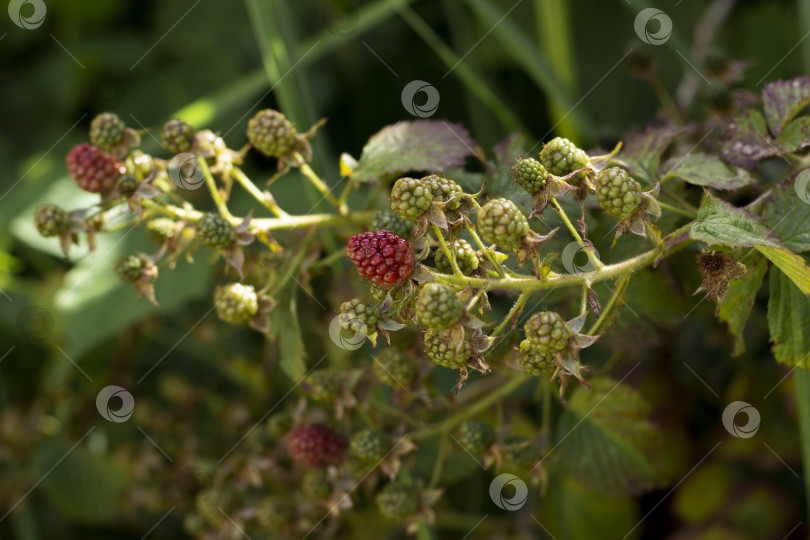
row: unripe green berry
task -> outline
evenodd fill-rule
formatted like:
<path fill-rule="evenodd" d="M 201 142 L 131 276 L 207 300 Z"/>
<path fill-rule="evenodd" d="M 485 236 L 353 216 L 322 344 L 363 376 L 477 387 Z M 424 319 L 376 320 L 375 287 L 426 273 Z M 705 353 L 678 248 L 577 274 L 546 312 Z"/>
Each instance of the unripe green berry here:
<path fill-rule="evenodd" d="M 513 250 L 518 248 L 529 231 L 528 219 L 513 202 L 502 197 L 488 201 L 479 212 L 477 220 L 477 227 L 484 241 L 496 244 L 505 250 Z"/>
<path fill-rule="evenodd" d="M 137 281 L 141 276 L 143 271 L 144 265 L 140 257 L 133 255 L 122 257 L 115 263 L 114 269 L 122 281 L 130 283 Z"/>
<path fill-rule="evenodd" d="M 404 177 L 397 180 L 391 190 L 391 209 L 396 212 L 404 219 L 413 221 L 420 217 L 429 207 L 433 199 L 433 195 L 428 186 L 420 180 L 414 178 Z"/>
<path fill-rule="evenodd" d="M 234 242 L 236 235 L 234 228 L 227 219 L 217 214 L 209 213 L 202 216 L 195 226 L 195 232 L 198 239 L 205 245 L 214 249 L 222 249 L 227 247 Z"/>
<path fill-rule="evenodd" d="M 471 347 L 469 341 L 466 337 L 459 343 L 454 340 L 448 331 L 441 331 L 430 329 L 425 333 L 424 340 L 425 351 L 428 357 L 436 364 L 451 369 L 457 369 L 465 365 L 469 359 L 471 354 Z"/>
<path fill-rule="evenodd" d="M 352 336 L 357 335 L 368 335 L 376 332 L 376 326 L 379 315 L 379 310 L 375 307 L 362 301 L 360 298 L 355 298 L 346 302 L 341 305 L 338 320 L 342 328 Z"/>
<path fill-rule="evenodd" d="M 544 347 L 539 345 L 532 339 L 527 338 L 522 341 L 519 347 L 520 355 L 519 364 L 525 371 L 532 375 L 543 375 L 552 376 L 556 369 L 556 359 L 553 351 L 549 351 Z"/>
<path fill-rule="evenodd" d="M 119 144 L 123 139 L 125 129 L 125 125 L 115 113 L 105 112 L 94 117 L 90 127 L 90 139 L 93 145 L 108 151 Z"/>
<path fill-rule="evenodd" d="M 457 434 L 459 443 L 468 451 L 473 454 L 483 454 L 491 446 L 495 439 L 495 430 L 491 425 L 485 422 L 470 420 L 462 422 Z"/>
<path fill-rule="evenodd" d="M 432 329 L 444 329 L 454 325 L 460 320 L 463 314 L 463 304 L 452 287 L 443 283 L 431 282 L 422 286 L 416 302 L 416 314 L 420 323 Z"/>
<path fill-rule="evenodd" d="M 34 218 L 34 223 L 38 231 L 42 236 L 47 237 L 57 236 L 66 232 L 69 226 L 70 220 L 68 213 L 59 206 L 52 204 L 42 204 L 35 209 Z"/>
<path fill-rule="evenodd" d="M 464 275 L 471 275 L 478 267 L 479 261 L 475 251 L 466 240 L 458 239 L 448 246 L 449 250 L 454 254 L 458 267 Z M 440 271 L 448 274 L 452 273 L 451 261 L 447 258 L 443 249 L 440 246 L 435 253 L 435 260 L 436 268 Z"/>
<path fill-rule="evenodd" d="M 315 500 L 325 500 L 329 498 L 333 491 L 333 487 L 329 480 L 327 471 L 323 469 L 308 469 L 304 471 L 301 483 L 302 492 L 309 498 Z"/>
<path fill-rule="evenodd" d="M 149 239 L 155 243 L 160 244 L 175 237 L 177 229 L 177 223 L 170 218 L 156 218 L 149 221 L 146 226 L 146 234 Z"/>
<path fill-rule="evenodd" d="M 310 394 L 315 401 L 322 402 L 329 402 L 334 400 L 340 392 L 340 382 L 333 371 L 326 369 L 319 369 L 311 372 L 305 379 Z"/>
<path fill-rule="evenodd" d="M 386 485 L 377 495 L 376 502 L 380 513 L 386 517 L 393 519 L 402 519 L 410 516 L 416 513 L 419 509 L 419 494 L 417 489 L 413 486 L 396 483 Z"/>
<path fill-rule="evenodd" d="M 397 349 L 389 347 L 383 350 L 374 357 L 374 361 L 372 367 L 374 373 L 381 382 L 393 388 L 400 388 L 407 387 L 413 380 L 416 374 L 416 369 L 413 360 Z"/>
<path fill-rule="evenodd" d="M 455 210 L 461 205 L 461 198 L 463 191 L 459 185 L 453 180 L 433 174 L 422 178 L 421 180 L 429 189 L 433 197 L 434 202 L 446 203 L 445 210 Z"/>
<path fill-rule="evenodd" d="M 280 112 L 270 109 L 265 109 L 258 112 L 249 122 L 247 133 L 248 138 L 253 147 L 266 156 L 277 157 L 285 156 L 291 152 L 296 143 L 297 133 L 291 122 Z"/>
<path fill-rule="evenodd" d="M 531 195 L 538 193 L 545 188 L 547 181 L 548 173 L 543 165 L 538 161 L 533 158 L 521 159 L 511 170 L 512 177 L 521 188 Z"/>
<path fill-rule="evenodd" d="M 176 153 L 188 152 L 191 148 L 194 136 L 194 129 L 191 125 L 180 119 L 171 119 L 165 123 L 161 131 L 161 140 L 163 145 L 169 152 Z"/>
<path fill-rule="evenodd" d="M 627 219 L 635 213 L 641 201 L 641 188 L 639 183 L 629 176 L 626 170 L 619 167 L 611 167 L 600 172 L 597 178 L 597 194 L 600 205 L 606 213 L 619 219 Z"/>
<path fill-rule="evenodd" d="M 525 335 L 537 347 L 540 352 L 547 353 L 551 353 L 565 349 L 568 345 L 571 333 L 561 316 L 555 312 L 542 311 L 533 314 L 524 326 Z"/>
<path fill-rule="evenodd" d="M 399 237 L 407 240 L 413 227 L 413 222 L 404 219 L 396 212 L 392 210 L 387 210 L 383 211 L 378 211 L 372 221 L 371 226 L 371 231 L 381 231 L 386 230 Z"/>
<path fill-rule="evenodd" d="M 351 450 L 354 456 L 363 461 L 377 462 L 387 455 L 390 447 L 390 438 L 383 433 L 374 429 L 364 429 L 353 436 L 350 443 Z"/>
<path fill-rule="evenodd" d="M 589 159 L 588 155 L 569 140 L 561 137 L 557 137 L 545 145 L 540 154 L 540 160 L 547 171 L 557 176 L 565 176 L 575 171 L 586 167 L 589 163 Z M 576 184 L 586 174 L 582 173 L 569 180 L 569 183 Z"/>
<path fill-rule="evenodd" d="M 214 298 L 216 311 L 219 318 L 223 321 L 233 325 L 240 325 L 250 320 L 258 311 L 258 301 L 256 293 L 253 286 L 247 285 L 240 283 L 234 283 L 224 286 L 217 286 Z"/>
<path fill-rule="evenodd" d="M 140 181 L 134 177 L 129 175 L 125 175 L 118 179 L 116 186 L 118 193 L 124 197 L 131 197 L 139 187 Z"/>

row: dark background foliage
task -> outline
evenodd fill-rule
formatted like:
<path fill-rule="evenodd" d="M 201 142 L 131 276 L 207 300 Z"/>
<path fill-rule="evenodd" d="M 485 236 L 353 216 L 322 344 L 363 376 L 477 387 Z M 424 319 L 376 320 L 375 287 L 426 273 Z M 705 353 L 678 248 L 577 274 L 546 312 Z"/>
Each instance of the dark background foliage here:
<path fill-rule="evenodd" d="M 142 248 L 141 234 L 102 237 L 95 255 L 78 248 L 68 263 L 54 242 L 38 237 L 31 221 L 34 206 L 47 200 L 71 208 L 89 203 L 65 174 L 64 156 L 71 146 L 84 141 L 93 115 L 113 110 L 132 127 L 158 129 L 167 118 L 179 115 L 199 129 L 220 131 L 234 149 L 244 145 L 247 119 L 260 107 L 282 108 L 301 130 L 323 116 L 329 121 L 315 139 L 315 169 L 330 182 L 338 181 L 338 157 L 343 151 L 358 157 L 366 140 L 384 125 L 413 118 L 401 107 L 401 88 L 417 78 L 434 84 L 442 97 L 436 118 L 464 124 L 486 153 L 518 127 L 532 144 L 563 133 L 587 148 L 607 147 L 658 118 L 662 105 L 654 86 L 631 73 L 631 62 L 640 56 L 656 63 L 661 87 L 673 95 L 685 76 L 698 79 L 697 103 L 711 92 L 693 72 L 693 44 L 707 9 L 725 2 L 655 2 L 673 19 L 674 35 L 665 46 L 645 46 L 633 32 L 633 18 L 644 5 L 636 0 L 549 2 L 569 14 L 555 20 L 552 7 L 538 17 L 541 1 L 344 1 L 254 2 L 277 7 L 254 10 L 240 2 L 124 2 L 47 0 L 47 18 L 40 28 L 25 31 L 0 16 L 0 290 L 0 516 L 32 487 L 26 499 L 0 525 L 2 538 L 140 538 L 169 511 L 150 539 L 182 536 L 182 512 L 169 512 L 192 491 L 198 455 L 217 460 L 290 386 L 276 368 L 274 346 L 257 334 L 225 327 L 208 317 L 211 285 L 219 276 L 200 252 L 194 265 L 182 262 L 157 285 L 160 312 L 119 283 L 110 269 L 116 257 Z M 649 515 L 633 535 L 646 538 L 778 538 L 803 520 L 801 465 L 792 394 L 770 352 L 762 297 L 746 329 L 747 353 L 734 359 L 726 327 L 714 319 L 714 305 L 689 296 L 701 283 L 691 257 L 684 257 L 633 280 L 620 323 L 586 359 L 596 373 L 624 376 L 649 402 L 667 443 L 660 456 L 673 481 L 639 497 L 605 497 L 566 477 L 551 478 L 549 492 L 536 509 L 558 538 L 621 537 L 639 518 Z M 801 75 L 810 61 L 808 9 L 799 17 L 799 0 L 738 1 L 710 44 L 713 56 L 751 61 L 741 88 L 758 94 L 767 81 Z M 311 362 L 328 351 L 325 325 L 336 306 L 352 294 L 346 266 L 340 273 L 315 275 L 311 294 L 298 293 L 299 311 Z M 462 537 L 489 508 L 485 490 L 489 478 L 463 464 L 448 473 L 446 497 L 460 509 L 439 518 L 441 537 Z M 163 458 L 139 431 L 100 422 L 93 403 L 97 391 L 110 383 L 136 389 L 136 418 L 174 460 L 171 467 L 154 465 Z M 727 402 L 757 396 L 763 423 L 757 439 L 733 439 L 721 428 L 720 415 Z M 290 212 L 304 213 L 314 207 L 294 173 L 277 184 L 275 194 Z M 548 77 L 564 80 L 560 91 L 576 112 L 562 118 L 542 80 Z M 81 439 L 83 452 L 40 484 L 34 484 L 68 448 Z M 436 46 L 414 30 L 420 17 L 453 52 L 449 64 Z M 538 538 L 546 534 L 530 520 L 503 512 L 496 517 Z M 538 407 L 529 392 L 512 413 L 517 424 L 537 417 Z M 262 52 L 262 31 L 289 55 L 275 67 Z M 245 166 L 257 179 L 271 175 L 269 165 L 253 153 Z M 509 16 L 496 30 L 481 16 L 483 4 Z M 475 85 L 485 85 L 503 109 L 481 102 Z M 558 291 L 546 302 L 567 307 L 577 301 Z M 499 521 L 490 520 L 475 535 L 496 534 Z M 692 465 L 708 455 L 700 470 L 676 485 Z M 764 163 L 765 176 L 779 177 L 780 164 Z M 381 537 L 397 529 L 373 519 Z M 233 208 L 244 213 L 250 201 L 237 199 Z M 363 537 L 363 526 L 345 533 Z M 144 134 L 145 148 L 159 147 Z M 411 16 L 396 12 L 409 4 Z M 459 76 L 466 67 L 475 77 Z"/>

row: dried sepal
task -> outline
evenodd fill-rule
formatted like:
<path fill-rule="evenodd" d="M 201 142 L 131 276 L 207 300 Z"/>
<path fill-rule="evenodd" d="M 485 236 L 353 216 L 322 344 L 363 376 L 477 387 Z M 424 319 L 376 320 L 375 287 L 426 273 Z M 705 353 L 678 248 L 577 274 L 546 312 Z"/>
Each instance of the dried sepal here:
<path fill-rule="evenodd" d="M 705 299 L 717 301 L 717 312 L 728 290 L 730 280 L 741 277 L 748 272 L 747 267 L 730 256 L 724 253 L 716 251 L 701 249 L 696 258 L 698 269 L 702 277 L 702 282 L 700 286 L 692 295 L 705 291 Z"/>

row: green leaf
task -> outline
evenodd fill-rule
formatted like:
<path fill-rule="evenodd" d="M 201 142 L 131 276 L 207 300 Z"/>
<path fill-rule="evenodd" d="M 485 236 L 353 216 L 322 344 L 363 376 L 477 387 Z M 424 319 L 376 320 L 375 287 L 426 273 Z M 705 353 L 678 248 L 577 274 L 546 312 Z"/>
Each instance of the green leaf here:
<path fill-rule="evenodd" d="M 758 217 L 742 209 L 736 208 L 729 204 L 713 197 L 707 196 L 702 203 L 698 213 L 698 220 L 691 228 L 690 235 L 692 239 L 705 242 L 710 245 L 723 245 L 737 247 L 770 246 L 777 248 L 781 247 L 778 237 L 765 226 Z"/>
<path fill-rule="evenodd" d="M 620 159 L 628 165 L 632 173 L 654 180 L 661 158 L 674 140 L 684 132 L 683 128 L 672 126 L 651 128 L 642 133 L 635 133 L 629 136 L 619 155 Z"/>
<path fill-rule="evenodd" d="M 294 285 L 288 285 L 279 295 L 278 304 L 271 313 L 271 333 L 277 337 L 279 343 L 280 359 L 280 366 L 287 376 L 294 382 L 298 381 L 306 374 L 305 350 L 298 318 L 296 293 L 298 288 Z"/>
<path fill-rule="evenodd" d="M 768 305 L 768 324 L 775 357 L 778 362 L 791 366 L 800 366 L 806 370 L 810 367 L 808 360 L 810 353 L 810 335 L 807 331 L 810 326 L 810 301 L 790 280 L 783 272 L 771 272 L 769 284 L 770 294 Z"/>
<path fill-rule="evenodd" d="M 663 168 L 666 172 L 662 180 L 677 178 L 694 185 L 710 187 L 721 190 L 733 190 L 750 184 L 753 180 L 748 176 L 740 175 L 731 167 L 717 157 L 699 153 L 691 153 L 684 156 L 672 158 L 664 164 Z"/>
<path fill-rule="evenodd" d="M 50 502 L 66 516 L 75 520 L 88 523 L 110 522 L 124 514 L 124 492 L 129 488 L 131 480 L 127 472 L 106 456 L 92 454 L 80 446 L 71 450 L 71 445 L 59 440 L 49 440 L 34 449 L 32 459 L 33 474 L 37 478 L 43 478 L 41 487 Z"/>
<path fill-rule="evenodd" d="M 743 335 L 743 331 L 752 309 L 758 291 L 761 286 L 768 267 L 766 258 L 758 258 L 754 268 L 740 278 L 735 278 L 730 281 L 728 290 L 719 307 L 718 318 L 722 321 L 728 323 L 729 329 L 734 338 L 733 356 L 738 356 L 746 351 Z"/>
<path fill-rule="evenodd" d="M 624 538 L 639 520 L 638 506 L 631 497 L 612 497 L 589 489 L 578 482 L 568 474 L 558 474 L 550 480 L 549 491 L 553 496 L 545 497 L 538 506 L 539 512 L 538 520 L 550 532 L 550 538 L 567 539 L 609 538 L 614 539 Z"/>
<path fill-rule="evenodd" d="M 762 253 L 788 277 L 798 288 L 805 295 L 810 296 L 810 268 L 802 257 L 791 252 L 784 248 L 776 248 L 769 246 L 764 246 L 756 245 L 755 248 Z"/>
<path fill-rule="evenodd" d="M 810 117 L 804 116 L 790 122 L 780 134 L 778 138 L 778 143 L 782 152 L 787 154 L 796 152 L 810 145 Z"/>
<path fill-rule="evenodd" d="M 810 77 L 800 77 L 795 79 L 784 81 L 785 80 L 776 81 L 767 85 L 762 94 L 765 113 L 770 130 L 775 135 L 779 135 L 785 126 L 789 122 L 805 107 L 810 103 Z"/>
<path fill-rule="evenodd" d="M 377 181 L 382 175 L 412 171 L 438 171 L 463 164 L 466 157 L 472 154 L 476 144 L 470 137 L 466 129 L 458 124 L 452 124 L 442 121 L 412 121 L 398 123 L 386 127 L 371 137 L 364 147 L 360 158 L 352 173 L 352 177 L 359 181 Z"/>
<path fill-rule="evenodd" d="M 773 188 L 770 201 L 763 212 L 763 216 L 767 225 L 781 240 L 785 247 L 796 252 L 810 251 L 810 204 L 803 203 L 802 199 L 796 193 L 797 188 L 795 179 L 790 179 Z"/>
<path fill-rule="evenodd" d="M 759 160 L 779 154 L 779 150 L 769 135 L 764 115 L 758 109 L 749 109 L 736 117 L 734 122 L 729 125 L 726 139 L 722 145 L 722 153 L 725 159 L 732 165 L 749 169 L 755 169 Z"/>
<path fill-rule="evenodd" d="M 560 416 L 556 432 L 559 448 L 559 457 L 563 465 L 585 486 L 613 495 L 634 494 L 653 488 L 662 482 L 662 473 L 657 459 L 661 443 L 660 434 L 648 419 L 649 407 L 637 391 L 607 378 L 597 378 L 591 381 L 593 392 L 581 385 L 574 391 L 567 410 Z"/>

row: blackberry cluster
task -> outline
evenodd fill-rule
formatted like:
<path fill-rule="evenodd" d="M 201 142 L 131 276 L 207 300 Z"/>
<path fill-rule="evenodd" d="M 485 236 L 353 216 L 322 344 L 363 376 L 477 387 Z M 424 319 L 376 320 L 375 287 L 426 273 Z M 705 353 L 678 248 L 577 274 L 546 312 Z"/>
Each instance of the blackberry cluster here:
<path fill-rule="evenodd" d="M 434 197 L 430 187 L 419 179 L 404 177 L 397 180 L 391 190 L 391 209 L 399 214 L 403 219 L 412 221 L 418 218 L 427 211 L 434 199 Z"/>
<path fill-rule="evenodd" d="M 126 126 L 116 114 L 108 112 L 104 112 L 94 117 L 90 127 L 90 139 L 92 144 L 98 147 L 108 151 L 112 149 L 122 142 Z"/>
<path fill-rule="evenodd" d="M 250 320 L 258 311 L 258 299 L 253 286 L 247 285 L 240 283 L 234 283 L 224 286 L 217 286 L 214 297 L 215 307 L 218 317 L 223 321 L 233 325 L 240 325 Z"/>
<path fill-rule="evenodd" d="M 475 251 L 467 241 L 462 239 L 458 239 L 448 246 L 452 254 L 454 254 L 458 267 L 464 275 L 471 275 L 478 267 L 479 261 Z M 452 268 L 451 261 L 447 258 L 443 249 L 440 246 L 435 253 L 435 264 L 437 269 L 441 272 L 449 274 L 452 273 Z"/>
<path fill-rule="evenodd" d="M 497 198 L 489 201 L 482 207 L 478 215 L 477 225 L 482 237 L 486 242 L 496 244 L 506 250 L 518 249 L 523 239 L 529 232 L 528 220 L 513 201 L 502 198 Z"/>
<path fill-rule="evenodd" d="M 460 320 L 463 314 L 463 304 L 452 287 L 443 283 L 431 282 L 422 286 L 416 302 L 416 314 L 419 322 L 431 329 L 444 329 L 454 325 Z"/>
<path fill-rule="evenodd" d="M 544 311 L 533 314 L 524 327 L 526 338 L 529 339 L 544 352 L 550 352 L 561 351 L 567 347 L 571 333 L 562 317 L 555 312 Z"/>
<path fill-rule="evenodd" d="M 519 350 L 520 353 L 519 364 L 528 374 L 539 376 L 552 376 L 556 368 L 556 360 L 553 352 L 547 352 L 537 345 L 530 339 L 525 339 L 520 343 Z"/>
<path fill-rule="evenodd" d="M 42 236 L 47 237 L 57 236 L 66 232 L 69 226 L 70 220 L 68 213 L 59 206 L 52 204 L 42 204 L 35 210 L 34 217 L 34 223 L 38 231 Z"/>
<path fill-rule="evenodd" d="M 538 193 L 545 188 L 547 181 L 548 173 L 543 165 L 532 157 L 525 159 L 521 159 L 511 170 L 512 177 L 521 188 L 531 195 Z"/>
<path fill-rule="evenodd" d="M 597 178 L 597 194 L 600 205 L 606 213 L 619 219 L 626 219 L 632 216 L 638 208 L 641 201 L 641 188 L 639 183 L 629 176 L 626 170 L 619 167 L 611 167 L 600 172 Z"/>
<path fill-rule="evenodd" d="M 191 148 L 195 132 L 191 125 L 180 119 L 172 119 L 165 123 L 161 131 L 161 140 L 163 145 L 169 152 L 178 153 L 188 152 Z"/>
<path fill-rule="evenodd" d="M 339 318 L 339 322 L 342 328 L 352 336 L 357 335 L 365 335 L 372 334 L 376 329 L 376 325 L 380 314 L 377 308 L 368 304 L 357 298 L 351 300 L 343 303 L 340 308 Z"/>
<path fill-rule="evenodd" d="M 430 329 L 425 333 L 424 340 L 425 351 L 428 357 L 436 364 L 451 369 L 457 369 L 465 365 L 469 359 L 471 354 L 471 348 L 468 340 L 464 339 L 460 345 L 454 341 L 450 339 L 449 332 Z"/>
<path fill-rule="evenodd" d="M 556 137 L 546 145 L 541 152 L 540 156 L 542 164 L 548 172 L 557 176 L 565 176 L 575 171 L 586 167 L 589 163 L 589 158 L 587 154 L 568 139 L 560 137 Z M 575 184 L 585 176 L 584 172 L 569 180 L 569 183 Z"/>
<path fill-rule="evenodd" d="M 397 236 L 407 240 L 413 227 L 413 222 L 404 219 L 396 212 L 392 210 L 386 210 L 377 212 L 371 223 L 371 230 L 376 231 L 388 231 Z"/>
<path fill-rule="evenodd" d="M 195 236 L 205 245 L 214 249 L 224 249 L 233 243 L 237 237 L 234 228 L 227 219 L 217 214 L 211 213 L 207 213 L 195 224 Z"/>

